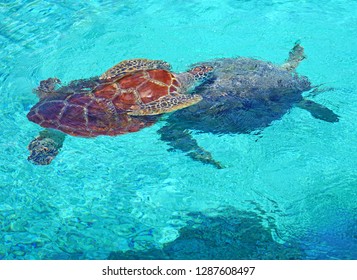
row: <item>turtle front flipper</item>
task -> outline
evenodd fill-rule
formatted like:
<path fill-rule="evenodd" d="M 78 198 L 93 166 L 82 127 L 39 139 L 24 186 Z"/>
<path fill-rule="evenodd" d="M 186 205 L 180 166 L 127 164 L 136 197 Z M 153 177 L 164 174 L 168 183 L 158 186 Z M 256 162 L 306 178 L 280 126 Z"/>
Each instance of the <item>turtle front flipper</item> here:
<path fill-rule="evenodd" d="M 188 107 L 197 103 L 202 100 L 202 96 L 195 94 L 181 94 L 175 93 L 177 94 L 171 94 L 161 97 L 154 101 L 147 103 L 142 103 L 133 107 L 131 111 L 127 111 L 129 115 L 138 116 L 151 115 L 155 115 L 172 112 L 176 110 L 182 109 Z"/>
<path fill-rule="evenodd" d="M 166 126 L 162 127 L 159 131 L 162 140 L 166 142 L 175 149 L 180 150 L 193 159 L 193 160 L 203 162 L 201 163 L 209 164 L 219 169 L 225 168 L 220 162 L 213 159 L 211 153 L 207 151 L 198 145 L 197 141 L 185 130 L 177 126 L 173 125 L 171 126 Z"/>
<path fill-rule="evenodd" d="M 41 81 L 40 84 L 34 91 L 36 93 L 40 100 L 45 98 L 48 97 L 53 96 L 57 94 L 56 91 L 61 82 L 58 78 L 48 78 L 48 79 Z"/>
<path fill-rule="evenodd" d="M 306 58 L 306 56 L 304 52 L 304 48 L 300 45 L 300 41 L 297 41 L 292 49 L 289 53 L 289 57 L 281 67 L 289 71 L 294 71 L 298 66 L 300 62 Z"/>
<path fill-rule="evenodd" d="M 340 117 L 336 114 L 330 109 L 322 105 L 310 100 L 303 99 L 303 100 L 296 105 L 300 108 L 307 110 L 315 118 L 323 120 L 327 122 L 338 122 Z"/>
<path fill-rule="evenodd" d="M 89 94 L 93 88 L 94 88 L 99 85 L 102 81 L 102 80 L 98 79 L 100 78 L 96 76 L 88 79 L 82 79 L 74 80 L 58 89 L 57 92 L 60 95 L 79 94 L 77 93 L 85 94 Z"/>
<path fill-rule="evenodd" d="M 59 151 L 63 144 L 65 138 L 65 134 L 61 132 L 53 130 L 47 129 L 42 131 L 41 131 L 39 135 L 35 139 L 31 141 L 28 147 L 30 154 L 28 160 L 37 165 L 46 165 L 50 164 L 52 160 L 56 157 Z"/>
<path fill-rule="evenodd" d="M 125 60 L 117 64 L 108 70 L 100 76 L 100 79 L 120 78 L 130 73 L 132 73 L 140 70 L 159 69 L 170 70 L 171 68 L 170 64 L 164 61 L 160 60 L 138 59 L 132 59 L 130 60 Z"/>

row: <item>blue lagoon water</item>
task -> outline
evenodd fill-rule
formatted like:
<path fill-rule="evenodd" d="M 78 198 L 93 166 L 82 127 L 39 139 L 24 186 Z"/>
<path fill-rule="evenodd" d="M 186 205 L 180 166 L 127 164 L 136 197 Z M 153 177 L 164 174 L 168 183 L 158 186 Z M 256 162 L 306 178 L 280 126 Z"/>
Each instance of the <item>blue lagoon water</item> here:
<path fill-rule="evenodd" d="M 39 1 L 0 1 L 0 240 L 0 259 L 32 259 L 183 258 L 282 259 L 357 259 L 357 1 L 216 0 L 198 1 L 100 1 Z M 165 125 L 165 118 L 155 124 L 138 132 L 115 137 L 102 136 L 90 139 L 67 137 L 61 152 L 49 166 L 36 166 L 27 161 L 27 145 L 42 129 L 27 120 L 26 115 L 38 99 L 31 90 L 47 77 L 58 77 L 64 82 L 98 75 L 121 60 L 142 57 L 168 61 L 176 72 L 184 71 L 193 63 L 220 57 L 247 56 L 282 63 L 296 40 L 301 40 L 308 57 L 299 67 L 298 72 L 309 77 L 314 84 L 330 89 L 309 98 L 329 108 L 341 117 L 339 123 L 329 123 L 318 120 L 302 109 L 295 108 L 258 134 L 218 135 L 191 131 L 194 138 L 227 168 L 220 170 L 193 160 L 180 151 L 169 151 L 169 145 L 161 140 L 157 131 Z"/>

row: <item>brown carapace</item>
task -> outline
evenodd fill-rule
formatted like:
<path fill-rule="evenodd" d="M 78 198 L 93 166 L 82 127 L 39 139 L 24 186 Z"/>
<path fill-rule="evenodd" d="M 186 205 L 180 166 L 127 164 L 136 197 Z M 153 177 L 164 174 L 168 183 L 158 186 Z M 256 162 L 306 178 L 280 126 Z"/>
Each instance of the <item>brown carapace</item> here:
<path fill-rule="evenodd" d="M 200 95 L 184 94 L 183 88 L 181 83 L 174 74 L 167 70 L 161 69 L 153 69 L 149 70 L 141 70 L 131 73 L 119 78 L 115 77 L 99 81 L 96 86 L 84 93 L 63 94 L 55 93 L 51 96 L 47 96 L 38 102 L 30 111 L 27 115 L 28 119 L 46 128 L 52 128 L 74 136 L 91 137 L 102 135 L 115 135 L 138 131 L 143 128 L 152 125 L 158 119 L 158 115 L 164 113 L 169 112 L 192 105 L 198 102 L 202 99 Z"/>

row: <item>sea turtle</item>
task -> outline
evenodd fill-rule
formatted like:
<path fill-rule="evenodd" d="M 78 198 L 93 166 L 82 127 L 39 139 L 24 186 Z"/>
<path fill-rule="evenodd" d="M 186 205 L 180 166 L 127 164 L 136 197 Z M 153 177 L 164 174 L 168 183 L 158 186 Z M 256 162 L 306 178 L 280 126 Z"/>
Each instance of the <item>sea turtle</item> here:
<path fill-rule="evenodd" d="M 161 139 L 167 142 L 174 149 L 184 151 L 193 159 L 222 168 L 222 164 L 214 160 L 209 152 L 200 147 L 189 132 L 193 130 L 199 132 L 208 132 L 216 134 L 243 133 L 248 133 L 259 130 L 270 125 L 272 121 L 279 119 L 294 106 L 308 110 L 314 117 L 329 122 L 335 122 L 339 120 L 337 115 L 329 109 L 303 97 L 301 93 L 314 89 L 307 77 L 297 75 L 295 69 L 305 57 L 303 47 L 297 42 L 289 54 L 289 58 L 281 65 L 276 65 L 270 62 L 244 57 L 218 59 L 204 63 L 198 63 L 203 66 L 207 63 L 215 68 L 212 76 L 194 90 L 204 98 L 201 102 L 195 105 L 173 113 L 167 119 L 167 124 L 160 129 Z"/>
<path fill-rule="evenodd" d="M 186 72 L 178 74 L 171 72 L 169 63 L 158 60 L 134 59 L 121 62 L 107 71 L 99 77 L 71 82 L 67 86 L 59 87 L 60 81 L 56 78 L 50 78 L 41 82 L 36 91 L 40 100 L 30 111 L 27 116 L 30 121 L 34 122 L 48 129 L 43 132 L 29 144 L 30 155 L 29 160 L 36 164 L 44 165 L 49 164 L 56 155 L 64 140 L 64 133 L 74 136 L 93 137 L 100 135 L 108 135 L 112 136 L 137 131 L 152 124 L 158 120 L 160 114 L 169 112 L 190 106 L 200 101 L 202 97 L 196 94 L 185 94 L 197 81 L 201 81 L 214 69 L 208 65 L 194 67 Z"/>

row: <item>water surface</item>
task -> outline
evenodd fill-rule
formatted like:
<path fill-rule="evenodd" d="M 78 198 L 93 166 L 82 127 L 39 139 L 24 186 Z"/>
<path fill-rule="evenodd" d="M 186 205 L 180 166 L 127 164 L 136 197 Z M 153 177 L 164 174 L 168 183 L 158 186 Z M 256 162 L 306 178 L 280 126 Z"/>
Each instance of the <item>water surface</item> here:
<path fill-rule="evenodd" d="M 356 131 L 357 105 L 357 26 L 357 1 L 229 1 L 121 1 L 115 4 L 110 1 L 38 1 L 1 1 L 0 6 L 0 96 L 0 240 L 0 259 L 81 259 L 140 258 L 148 251 L 153 258 L 164 258 L 154 253 L 162 249 L 169 258 L 185 258 L 188 252 L 201 252 L 196 258 L 242 258 L 357 259 L 357 135 Z M 309 58 L 299 66 L 299 73 L 308 76 L 314 84 L 333 89 L 309 98 L 331 109 L 341 117 L 338 123 L 329 123 L 315 119 L 306 111 L 294 108 L 259 134 L 215 135 L 192 132 L 196 140 L 227 168 L 220 170 L 192 160 L 179 151 L 171 152 L 167 144 L 161 141 L 157 131 L 166 124 L 164 119 L 153 126 L 139 132 L 116 137 L 99 137 L 92 139 L 67 137 L 61 152 L 50 166 L 35 166 L 27 161 L 27 145 L 42 129 L 25 117 L 38 98 L 31 92 L 43 79 L 56 76 L 65 82 L 97 75 L 123 59 L 142 57 L 167 60 L 177 72 L 184 71 L 193 63 L 219 57 L 250 56 L 282 64 L 294 42 L 300 39 Z M 233 257 L 226 248 L 230 241 L 232 248 L 244 248 Z M 200 229 L 208 233 L 200 241 Z"/>

